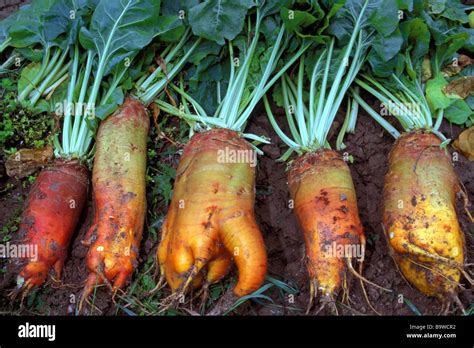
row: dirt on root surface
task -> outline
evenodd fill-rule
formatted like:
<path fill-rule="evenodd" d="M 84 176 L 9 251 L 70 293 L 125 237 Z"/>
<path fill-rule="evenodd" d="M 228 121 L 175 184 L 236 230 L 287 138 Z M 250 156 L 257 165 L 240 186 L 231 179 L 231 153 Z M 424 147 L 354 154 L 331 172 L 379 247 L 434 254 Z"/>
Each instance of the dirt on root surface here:
<path fill-rule="evenodd" d="M 384 176 L 387 170 L 387 157 L 394 141 L 385 131 L 361 110 L 355 134 L 347 136 L 345 153 L 353 157 L 353 163 L 349 164 L 356 189 L 361 220 L 364 225 L 367 243 L 363 274 L 367 279 L 392 290 L 391 294 L 366 284 L 369 301 L 380 315 L 413 315 L 419 313 L 425 315 L 438 315 L 443 305 L 438 299 L 426 297 L 407 283 L 397 269 L 390 255 L 381 224 L 382 192 Z M 256 216 L 265 240 L 268 254 L 268 274 L 300 290 L 294 296 L 284 295 L 273 289 L 267 292 L 274 302 L 272 306 L 249 302 L 237 309 L 234 313 L 238 315 L 299 315 L 305 312 L 309 297 L 309 283 L 304 260 L 304 245 L 301 231 L 289 203 L 290 198 L 287 183 L 286 163 L 275 161 L 282 155 L 286 148 L 273 131 L 261 106 L 247 127 L 249 132 L 270 137 L 273 144 L 263 146 L 264 155 L 259 157 L 257 172 Z M 26 304 L 22 309 L 15 308 L 14 313 L 62 315 L 73 314 L 76 307 L 74 303 L 80 296 L 82 285 L 87 276 L 85 261 L 87 249 L 81 242 L 91 222 L 93 209 L 90 200 L 83 214 L 82 224 L 72 241 L 60 284 L 51 283 L 46 289 L 45 311 L 35 312 L 30 310 Z M 347 315 L 375 314 L 366 301 L 359 281 L 352 279 L 349 288 L 349 303 L 343 304 L 338 301 L 338 314 Z M 0 225 L 4 226 L 12 215 L 21 208 L 29 188 L 17 183 L 17 188 L 5 195 L 0 196 Z M 459 155 L 458 160 L 453 162 L 456 171 L 465 186 L 471 200 L 474 200 L 474 163 Z M 468 219 L 462 207 L 462 202 L 458 199 L 458 216 L 466 237 L 467 259 L 473 261 L 474 226 Z M 112 301 L 108 289 L 98 288 L 94 303 L 99 310 L 93 314 L 112 315 L 120 312 Z M 144 260 L 150 255 L 154 255 L 156 247 L 145 230 L 139 259 Z M 474 302 L 474 298 L 465 281 L 468 291 L 460 291 L 459 297 L 466 309 Z M 441 129 L 446 136 L 455 140 L 461 129 L 444 123 Z M 5 289 L 0 289 L 0 308 L 7 311 L 12 308 Z M 333 306 L 326 306 L 318 315 L 335 315 Z M 176 167 L 179 155 L 169 157 L 169 164 Z M 280 124 L 284 124 L 284 116 L 275 108 Z M 461 314 L 453 307 L 451 314 Z M 139 267 L 139 272 L 143 271 L 143 261 Z M 162 151 L 168 145 L 164 144 L 158 151 Z M 309 314 L 316 314 L 317 306 Z"/>

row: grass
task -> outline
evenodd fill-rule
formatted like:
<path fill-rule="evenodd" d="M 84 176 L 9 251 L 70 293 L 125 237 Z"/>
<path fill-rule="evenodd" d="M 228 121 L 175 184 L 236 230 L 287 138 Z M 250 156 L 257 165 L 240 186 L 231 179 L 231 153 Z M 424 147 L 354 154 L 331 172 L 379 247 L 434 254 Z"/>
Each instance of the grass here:
<path fill-rule="evenodd" d="M 404 302 L 412 312 L 418 316 L 422 316 L 422 314 L 418 308 L 413 304 L 413 302 L 406 298 L 403 299 Z"/>
<path fill-rule="evenodd" d="M 474 314 L 474 303 L 471 303 L 469 308 L 466 311 L 465 315 L 468 316 L 473 316 Z"/>
<path fill-rule="evenodd" d="M 18 226 L 20 222 L 21 216 L 21 208 L 19 207 L 14 210 L 14 211 L 9 217 L 7 221 L 3 226 L 0 231 L 0 240 L 4 243 L 10 241 L 12 238 L 14 233 L 18 231 Z"/>
<path fill-rule="evenodd" d="M 20 148 L 40 148 L 52 142 L 52 134 L 55 128 L 56 120 L 45 113 L 34 115 L 22 107 L 16 99 L 16 94 L 17 74 L 12 73 L 2 75 L 0 79 L 0 113 L 2 120 L 0 123 L 0 155 L 0 162 L 5 163 L 7 157 L 13 154 Z M 10 191 L 16 187 L 14 183 L 7 181 L 6 174 L 4 171 L 0 171 L 0 193 L 4 194 Z M 36 177 L 35 175 L 31 175 L 21 182 L 22 187 L 24 188 L 33 183 Z"/>
<path fill-rule="evenodd" d="M 21 214 L 21 208 L 19 207 L 14 209 L 13 213 L 7 218 L 7 220 L 1 228 L 0 231 L 0 243 L 6 243 L 12 240 L 14 233 L 18 231 L 18 226 L 20 222 Z M 6 259 L 0 259 L 0 274 L 5 274 L 7 271 L 7 267 L 8 263 Z"/>
<path fill-rule="evenodd" d="M 261 305 L 273 308 L 283 308 L 283 306 L 277 305 L 274 304 L 274 300 L 272 298 L 265 294 L 269 289 L 275 288 L 278 290 L 278 294 L 280 298 L 283 302 L 286 295 L 295 295 L 300 291 L 295 287 L 293 287 L 277 279 L 270 276 L 266 276 L 266 281 L 263 286 L 254 292 L 246 296 L 239 298 L 223 315 L 229 314 L 235 311 L 239 307 L 245 303 L 249 301 L 253 301 Z M 295 307 L 285 307 L 291 310 L 303 312 L 303 309 Z"/>
<path fill-rule="evenodd" d="M 0 124 L 0 146 L 6 154 L 11 154 L 17 151 L 17 147 L 25 148 L 40 147 L 44 146 L 52 140 L 50 136 L 54 128 L 56 121 L 52 118 L 45 114 L 33 115 L 19 104 L 16 99 L 16 91 L 17 75 L 13 74 L 8 74 L 0 80 L 0 113 L 2 116 L 2 121 Z"/>

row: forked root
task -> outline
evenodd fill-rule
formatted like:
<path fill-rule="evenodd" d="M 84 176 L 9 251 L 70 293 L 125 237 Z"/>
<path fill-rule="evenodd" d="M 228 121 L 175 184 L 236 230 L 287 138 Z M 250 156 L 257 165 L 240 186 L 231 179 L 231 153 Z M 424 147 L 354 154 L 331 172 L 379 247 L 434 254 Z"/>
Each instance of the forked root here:
<path fill-rule="evenodd" d="M 118 287 L 115 287 L 115 288 L 112 294 L 112 301 L 115 305 L 116 303 L 115 298 L 120 291 L 120 293 L 119 297 L 122 296 L 127 296 L 127 293 L 125 291 Z"/>
<path fill-rule="evenodd" d="M 365 299 L 367 303 L 373 312 L 380 316 L 382 315 L 374 308 L 369 299 L 367 292 L 365 288 L 364 282 L 363 280 L 359 278 L 359 280 L 364 296 Z M 359 267 L 359 274 L 362 274 L 363 265 L 363 261 L 361 261 Z M 349 263 L 351 263 L 350 260 Z"/>
<path fill-rule="evenodd" d="M 152 295 L 163 288 L 166 284 L 166 279 L 164 275 L 165 274 L 160 274 L 160 278 L 159 278 L 157 283 L 155 287 L 153 289 L 146 293 L 147 296 Z"/>
<path fill-rule="evenodd" d="M 364 277 L 354 269 L 350 258 L 347 258 L 347 265 L 349 269 L 352 273 L 354 275 L 360 280 L 365 282 L 375 287 L 387 292 L 392 292 L 392 290 L 385 288 L 377 284 L 376 284 L 369 280 Z"/>
<path fill-rule="evenodd" d="M 463 315 L 467 315 L 467 312 L 465 308 L 459 298 L 458 295 L 453 294 L 452 297 L 452 298 L 457 305 L 461 310 L 463 314 Z"/>
<path fill-rule="evenodd" d="M 378 315 L 380 314 L 373 306 L 370 301 L 364 285 L 364 282 L 369 284 L 381 290 L 392 293 L 392 290 L 383 287 L 367 279 L 361 275 L 363 266 L 363 264 L 361 261 L 359 268 L 359 272 L 354 269 L 351 258 L 347 258 L 347 267 L 351 273 L 359 279 L 363 292 L 365 299 L 372 310 Z M 318 296 L 318 285 L 316 279 L 312 279 L 310 282 L 310 296 L 308 304 L 306 310 L 305 314 L 309 314 L 310 311 L 313 306 L 315 300 Z M 344 292 L 343 296 L 342 303 L 349 303 L 350 299 L 348 282 L 347 281 L 347 277 L 345 276 L 343 281 L 343 285 L 342 287 Z M 334 307 L 334 311 L 337 315 L 338 313 L 336 302 L 333 296 L 327 295 L 319 299 L 319 302 L 329 302 L 333 303 Z M 316 310 L 316 313 L 318 313 L 326 306 L 324 305 Z"/>
<path fill-rule="evenodd" d="M 346 273 L 344 273 L 343 286 L 342 284 L 343 293 L 341 302 L 344 304 L 347 304 L 345 305 L 350 306 L 351 299 L 350 298 L 350 290 Z"/>
<path fill-rule="evenodd" d="M 329 302 L 328 302 L 324 301 L 326 302 L 321 302 L 321 304 L 317 310 L 316 309 L 313 315 L 315 315 L 315 316 L 319 314 L 326 306 Z M 336 310 L 337 312 L 337 307 Z"/>
<path fill-rule="evenodd" d="M 463 267 L 459 267 L 460 272 L 461 272 L 466 280 L 472 285 L 474 285 L 474 279 L 471 278 L 471 276 Z"/>
<path fill-rule="evenodd" d="M 193 265 L 185 282 L 175 291 L 167 297 L 163 299 L 160 303 L 160 309 L 158 313 L 162 313 L 170 308 L 177 308 L 179 303 L 183 303 L 182 299 L 183 299 L 188 288 L 197 274 L 195 273 L 195 269 L 194 265 Z M 160 279 L 159 282 L 160 284 Z"/>
<path fill-rule="evenodd" d="M 82 311 L 83 306 L 84 302 L 86 302 L 90 305 L 89 299 L 88 301 L 90 295 L 93 291 L 95 289 L 96 283 L 97 282 L 96 278 L 91 272 L 88 277 L 86 283 L 82 292 L 78 307 L 78 313 L 79 315 Z M 92 281 L 91 277 L 93 277 Z"/>
<path fill-rule="evenodd" d="M 82 312 L 82 310 L 84 302 L 85 302 L 91 307 L 92 311 L 99 312 L 97 313 L 102 313 L 102 312 L 97 306 L 90 302 L 89 297 L 83 297 L 85 298 L 81 298 L 81 300 L 77 309 L 76 310 L 75 315 L 80 315 Z"/>
<path fill-rule="evenodd" d="M 199 267 L 196 264 L 192 265 L 187 278 L 185 282 L 180 286 L 179 291 L 184 294 L 188 289 L 194 279 L 196 278 L 200 271 L 202 267 L 203 266 Z"/>
<path fill-rule="evenodd" d="M 448 314 L 449 312 L 449 304 L 451 304 L 447 301 L 442 301 L 441 303 L 441 307 L 439 313 L 436 315 L 440 316 L 444 316 Z"/>
<path fill-rule="evenodd" d="M 310 297 L 305 314 L 309 314 L 310 311 L 313 306 L 315 298 L 319 300 L 317 302 L 321 304 L 315 311 L 312 315 L 317 315 L 330 303 L 333 307 L 333 311 L 335 315 L 339 315 L 339 312 L 337 308 L 335 298 L 331 295 L 323 295 L 319 296 L 318 289 L 318 283 L 316 279 L 310 279 Z"/>
<path fill-rule="evenodd" d="M 467 278 L 466 279 L 471 283 L 469 284 L 473 284 L 473 280 L 472 278 L 474 275 L 474 273 L 472 271 L 466 270 L 466 268 L 473 267 L 474 265 L 473 263 L 466 263 L 462 269 L 463 269 L 465 273 L 462 274 Z M 468 276 L 466 277 L 466 273 Z"/>
<path fill-rule="evenodd" d="M 176 307 L 178 301 L 182 302 L 181 300 L 187 292 L 189 287 L 197 276 L 201 270 L 205 263 L 201 261 L 201 264 L 196 264 L 192 265 L 189 271 L 188 270 L 189 274 L 186 279 L 184 283 L 181 284 L 179 288 L 166 298 L 162 302 L 162 309 L 160 309 L 160 313 L 172 307 Z M 154 289 L 149 292 L 153 293 L 163 286 L 164 278 L 163 272 L 159 280 L 157 285 Z"/>
<path fill-rule="evenodd" d="M 160 308 L 158 312 L 160 314 L 171 308 L 177 308 L 179 303 L 182 303 L 182 299 L 184 298 L 184 292 L 180 291 L 171 294 L 165 298 L 160 302 Z"/>
<path fill-rule="evenodd" d="M 202 287 L 196 295 L 195 297 L 201 297 L 198 309 L 199 308 L 200 313 L 202 313 L 204 312 L 206 303 L 209 296 L 209 285 L 211 285 L 207 282 L 205 282 Z"/>
<path fill-rule="evenodd" d="M 23 305 L 25 297 L 27 297 L 29 293 L 34 286 L 31 282 L 31 280 L 29 279 L 19 287 L 18 287 L 10 292 L 9 292 L 8 296 L 11 300 L 12 302 L 16 300 L 19 294 L 21 296 L 20 299 L 20 308 L 23 308 Z"/>
<path fill-rule="evenodd" d="M 118 286 L 112 284 L 102 270 L 104 267 L 102 263 L 96 272 L 90 272 L 87 279 L 82 292 L 78 308 L 78 313 L 81 313 L 84 302 L 90 303 L 88 299 L 95 289 L 103 285 L 107 287 L 112 295 L 111 294 L 111 299 L 114 304 L 116 303 L 115 298 L 119 290 L 123 296 L 127 294 Z"/>
<path fill-rule="evenodd" d="M 112 291 L 113 294 L 112 286 L 105 276 L 101 271 L 96 273 L 89 273 L 89 275 L 84 286 L 79 303 L 78 309 L 78 313 L 82 312 L 84 302 L 87 302 L 90 306 L 91 304 L 88 299 L 97 287 L 104 285 L 108 286 Z"/>
<path fill-rule="evenodd" d="M 320 300 L 319 300 L 321 304 L 320 308 L 314 313 L 314 315 L 318 315 L 324 308 L 327 304 L 328 304 L 332 305 L 333 309 L 333 313 L 337 316 L 339 315 L 339 311 L 337 307 L 335 298 L 333 296 L 329 295 L 324 295 L 326 296 L 321 296 Z"/>
<path fill-rule="evenodd" d="M 461 191 L 460 191 L 463 198 L 464 204 L 464 209 L 471 222 L 474 222 L 474 219 L 468 208 L 469 207 L 471 206 L 467 192 L 467 191 L 463 183 L 461 181 L 460 183 Z"/>
<path fill-rule="evenodd" d="M 305 314 L 309 314 L 310 309 L 312 308 L 314 299 L 317 297 L 317 282 L 315 279 L 311 279 L 310 282 L 310 295 L 309 300 Z"/>

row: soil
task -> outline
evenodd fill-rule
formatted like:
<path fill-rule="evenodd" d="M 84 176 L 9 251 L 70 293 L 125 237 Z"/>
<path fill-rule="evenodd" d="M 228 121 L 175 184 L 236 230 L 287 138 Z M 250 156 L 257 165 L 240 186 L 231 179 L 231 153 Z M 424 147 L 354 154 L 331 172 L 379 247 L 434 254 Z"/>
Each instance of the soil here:
<path fill-rule="evenodd" d="M 0 13 L 0 19 L 2 19 L 6 17 L 11 13 L 16 11 L 22 6 L 31 2 L 30 0 L 2 0 L 1 4 Z"/>
<path fill-rule="evenodd" d="M 384 176 L 387 170 L 387 157 L 394 140 L 362 110 L 355 135 L 347 135 L 345 152 L 353 157 L 353 163 L 349 165 L 357 192 L 360 215 L 368 241 L 363 273 L 365 277 L 382 286 L 391 289 L 392 294 L 366 284 L 369 300 L 380 315 L 415 315 L 414 311 L 405 303 L 400 301 L 401 295 L 408 300 L 424 315 L 437 315 L 443 306 L 436 298 L 427 298 L 407 283 L 398 271 L 390 255 L 381 225 L 381 197 Z M 286 164 L 276 161 L 286 149 L 271 127 L 261 106 L 256 110 L 248 128 L 249 132 L 270 137 L 273 144 L 262 146 L 265 156 L 260 156 L 257 171 L 257 194 L 255 210 L 266 243 L 268 255 L 269 275 L 296 287 L 300 290 L 294 297 L 282 296 L 276 290 L 268 293 L 274 299 L 274 306 L 265 306 L 252 302 L 240 307 L 235 313 L 239 315 L 291 315 L 304 313 L 309 297 L 308 278 L 304 262 L 304 245 L 301 232 L 292 211 L 288 206 L 289 200 L 286 172 Z M 48 290 L 47 303 L 48 313 L 40 314 L 61 315 L 71 314 L 75 311 L 70 304 L 72 295 L 79 298 L 82 285 L 87 276 L 85 264 L 86 247 L 81 244 L 91 220 L 92 208 L 90 200 L 83 214 L 82 224 L 70 247 L 69 256 L 65 265 L 61 285 Z M 2 193 L 7 182 L 0 182 L 0 229 L 5 226 L 21 207 L 29 186 L 24 187 L 17 181 L 9 179 L 8 183 L 15 185 L 15 189 Z M 338 305 L 338 314 L 349 315 L 374 314 L 366 300 L 359 282 L 353 280 L 350 285 L 350 300 L 348 305 Z M 464 184 L 471 200 L 474 200 L 474 164 L 459 154 L 459 160 L 454 162 L 455 170 Z M 458 199 L 458 217 L 466 236 L 467 262 L 474 262 L 474 224 L 470 223 L 462 208 L 462 201 Z M 99 288 L 95 303 L 103 315 L 113 315 L 117 311 L 107 291 Z M 154 253 L 157 247 L 148 239 L 145 231 L 141 249 L 141 260 Z M 466 285 L 468 290 L 460 292 L 459 297 L 466 309 L 474 302 L 473 290 Z M 0 311 L 7 311 L 11 309 L 10 301 L 7 297 L 8 289 L 0 287 Z M 444 123 L 441 130 L 448 138 L 455 139 L 461 128 Z M 317 313 L 323 315 L 334 315 L 333 306 L 327 306 Z M 0 18 L 17 8 L 0 8 Z M 36 314 L 23 307 L 19 314 Z M 0 283 L 7 284 L 3 272 L 0 276 Z M 277 115 L 284 125 L 283 114 Z M 177 165 L 177 156 L 170 161 Z M 316 314 L 315 307 L 309 314 Z M 461 314 L 458 310 L 450 314 Z"/>

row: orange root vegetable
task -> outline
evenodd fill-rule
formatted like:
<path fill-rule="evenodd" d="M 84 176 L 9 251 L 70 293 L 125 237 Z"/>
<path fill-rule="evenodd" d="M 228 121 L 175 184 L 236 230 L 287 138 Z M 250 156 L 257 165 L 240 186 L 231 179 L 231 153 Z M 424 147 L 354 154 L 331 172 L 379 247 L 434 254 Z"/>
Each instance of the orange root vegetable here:
<path fill-rule="evenodd" d="M 67 250 L 87 197 L 88 187 L 88 169 L 76 160 L 69 161 L 57 159 L 53 164 L 41 171 L 30 191 L 22 217 L 20 227 L 21 243 L 37 247 L 37 256 L 35 260 L 29 260 L 21 270 L 19 279 L 21 288 L 27 290 L 33 287 L 43 284 L 52 268 L 55 272 L 56 279 L 59 279 L 67 254 Z"/>
<path fill-rule="evenodd" d="M 398 139 L 389 156 L 389 169 L 385 178 L 384 191 L 384 209 L 383 224 L 394 259 L 407 280 L 426 295 L 447 299 L 457 292 L 464 261 L 464 237 L 459 225 L 455 209 L 455 195 L 461 188 L 456 174 L 453 169 L 449 156 L 440 146 L 440 141 L 435 135 L 418 131 L 404 134 Z"/>
<path fill-rule="evenodd" d="M 359 216 L 355 191 L 349 168 L 337 152 L 330 150 L 322 150 L 306 154 L 294 160 L 291 166 L 288 176 L 289 189 L 294 203 L 295 212 L 303 231 L 306 249 L 307 266 L 311 283 L 311 291 L 319 290 L 323 296 L 334 298 L 346 282 L 347 270 L 354 272 L 352 265 L 352 258 L 363 260 L 365 248 L 365 238 L 362 225 Z"/>
<path fill-rule="evenodd" d="M 250 155 L 254 153 L 250 145 L 235 132 L 227 129 L 213 129 L 204 133 L 195 134 L 185 148 L 177 170 L 173 196 L 170 207 L 162 228 L 162 235 L 157 254 L 161 272 L 166 278 L 169 285 L 175 293 L 184 293 L 190 284 L 195 287 L 200 286 L 202 282 L 208 284 L 217 282 L 227 275 L 233 259 L 239 271 L 239 278 L 233 292 L 238 296 L 244 296 L 256 290 L 262 285 L 266 272 L 267 260 L 263 239 L 255 220 L 254 211 L 255 189 L 255 169 L 252 165 L 234 160 L 230 157 L 226 159 L 225 154 L 235 155 L 240 154 Z"/>
<path fill-rule="evenodd" d="M 97 284 L 112 284 L 113 291 L 123 287 L 130 277 L 137 262 L 139 247 L 142 235 L 146 209 L 145 177 L 146 163 L 146 145 L 149 126 L 149 118 L 143 105 L 135 99 L 127 98 L 121 108 L 102 122 L 98 131 L 93 171 L 93 190 L 95 213 L 95 217 L 83 244 L 90 246 L 87 256 L 87 266 L 90 272 L 83 294 L 83 299 L 87 297 Z"/>

